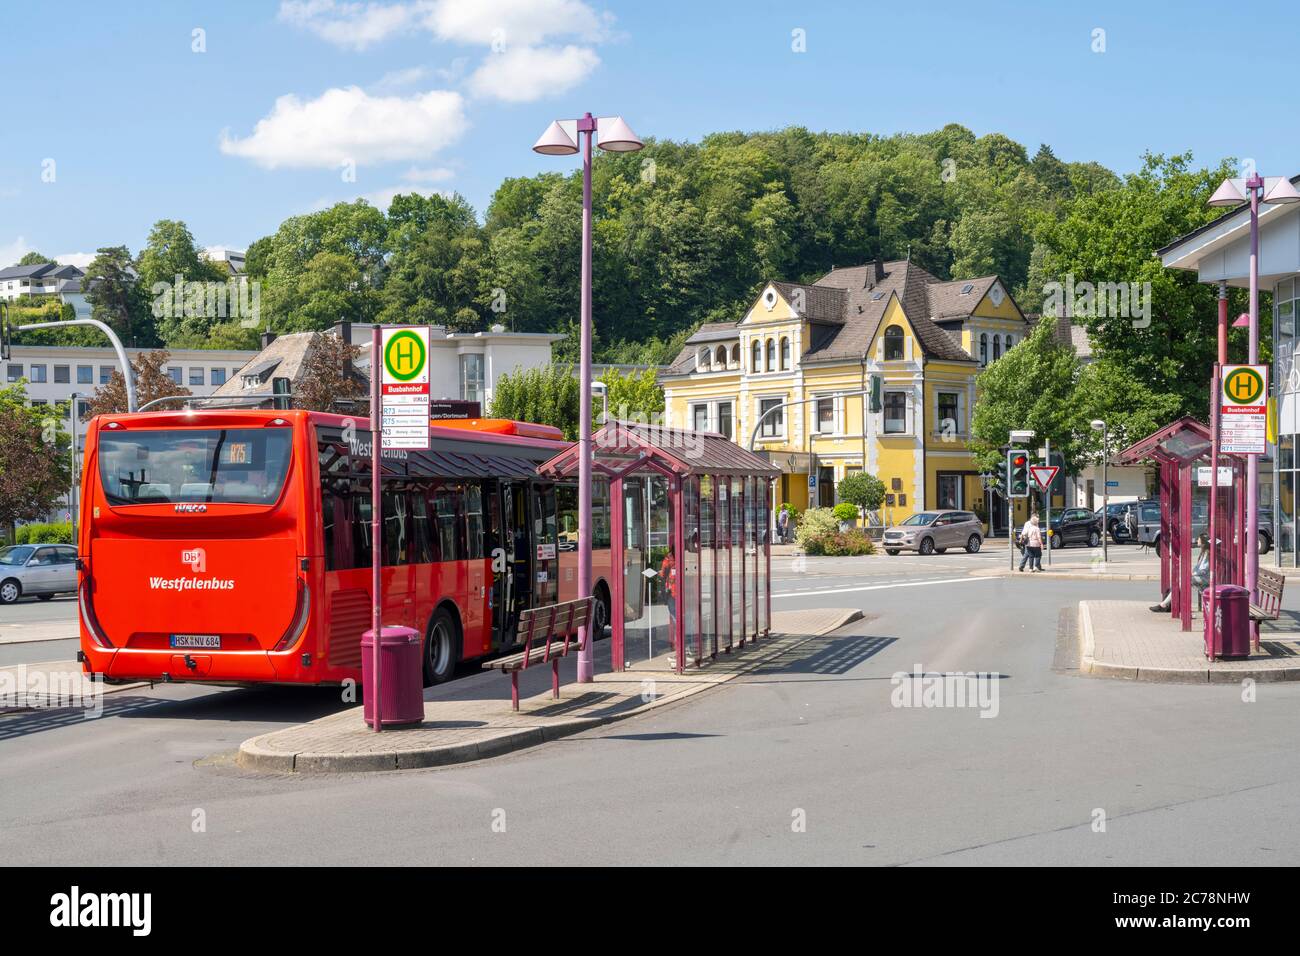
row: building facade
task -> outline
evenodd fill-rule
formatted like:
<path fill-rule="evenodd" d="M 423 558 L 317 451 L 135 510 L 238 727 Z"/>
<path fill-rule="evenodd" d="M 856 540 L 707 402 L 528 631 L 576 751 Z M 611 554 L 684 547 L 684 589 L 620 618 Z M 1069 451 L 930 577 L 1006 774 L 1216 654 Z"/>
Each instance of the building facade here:
<path fill-rule="evenodd" d="M 997 360 L 1028 334 L 1025 317 L 997 276 L 944 282 L 908 261 L 877 262 L 833 270 L 809 285 L 770 281 L 739 321 L 706 324 L 694 334 L 663 377 L 667 424 L 720 433 L 767 456 L 783 472 L 776 486 L 776 505 L 787 502 L 800 509 L 836 504 L 836 483 L 862 468 L 884 481 L 887 495 L 881 518 L 890 524 L 926 508 L 962 508 L 985 512 L 986 495 L 968 444 L 976 377 L 983 367 Z M 880 379 L 878 411 L 866 393 Z M 1005 509 L 995 506 L 995 528 L 1001 528 Z"/>

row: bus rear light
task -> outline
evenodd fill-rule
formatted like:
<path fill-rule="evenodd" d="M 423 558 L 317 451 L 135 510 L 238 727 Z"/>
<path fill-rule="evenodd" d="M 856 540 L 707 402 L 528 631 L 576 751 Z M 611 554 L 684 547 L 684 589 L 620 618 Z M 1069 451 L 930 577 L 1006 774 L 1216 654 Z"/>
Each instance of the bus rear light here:
<path fill-rule="evenodd" d="M 275 418 L 266 423 L 266 427 L 280 427 L 289 426 L 290 422 L 281 418 Z"/>
<path fill-rule="evenodd" d="M 299 577 L 297 600 L 294 615 L 285 633 L 273 648 L 273 652 L 281 652 L 289 649 L 299 640 L 305 630 L 308 621 L 310 609 L 310 592 L 305 582 Z"/>
<path fill-rule="evenodd" d="M 114 646 L 100 626 L 94 611 L 88 582 L 84 581 L 79 586 L 78 593 L 79 609 L 83 625 L 93 641 L 101 648 L 110 648 Z"/>

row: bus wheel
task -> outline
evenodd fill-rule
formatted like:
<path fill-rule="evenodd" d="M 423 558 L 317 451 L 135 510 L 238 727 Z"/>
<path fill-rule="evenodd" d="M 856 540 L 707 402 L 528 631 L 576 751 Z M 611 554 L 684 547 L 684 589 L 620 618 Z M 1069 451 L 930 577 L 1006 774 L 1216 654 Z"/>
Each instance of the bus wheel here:
<path fill-rule="evenodd" d="M 453 617 L 446 608 L 438 608 L 432 617 L 425 643 L 424 668 L 424 683 L 426 687 L 447 681 L 453 675 L 457 660 L 457 627 Z"/>
<path fill-rule="evenodd" d="M 592 613 L 593 621 L 591 630 L 593 640 L 601 640 L 605 635 L 605 629 L 609 622 L 609 596 L 607 590 L 599 584 L 595 590 Z"/>

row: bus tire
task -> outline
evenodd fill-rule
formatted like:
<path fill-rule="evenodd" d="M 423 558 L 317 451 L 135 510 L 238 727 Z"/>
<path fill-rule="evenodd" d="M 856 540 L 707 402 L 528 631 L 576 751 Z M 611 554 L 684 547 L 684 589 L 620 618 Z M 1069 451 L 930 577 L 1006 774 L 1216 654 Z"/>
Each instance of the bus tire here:
<path fill-rule="evenodd" d="M 608 590 L 603 582 L 598 584 L 594 590 L 592 640 L 601 640 L 605 635 L 605 628 L 610 624 L 610 598 Z"/>
<path fill-rule="evenodd" d="M 430 621 L 424 645 L 424 686 L 430 686 L 447 681 L 454 673 L 460 654 L 459 628 L 455 616 L 444 606 L 436 609 Z"/>

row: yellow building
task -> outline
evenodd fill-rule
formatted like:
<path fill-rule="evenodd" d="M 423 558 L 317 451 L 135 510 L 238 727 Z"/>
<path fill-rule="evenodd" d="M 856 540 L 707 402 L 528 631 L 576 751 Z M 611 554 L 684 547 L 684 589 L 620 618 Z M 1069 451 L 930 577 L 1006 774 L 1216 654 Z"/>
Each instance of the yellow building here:
<path fill-rule="evenodd" d="M 669 425 L 719 432 L 766 455 L 782 469 L 776 499 L 799 508 L 834 505 L 837 481 L 863 467 L 884 481 L 888 494 L 881 518 L 891 524 L 927 507 L 984 510 L 985 494 L 967 444 L 977 373 L 1027 336 L 1026 319 L 997 276 L 943 282 L 910 261 L 892 261 L 834 269 L 811 285 L 769 281 L 740 321 L 704 324 L 689 340 L 661 380 L 665 390 L 665 409 Z M 881 380 L 879 411 L 872 411 L 870 396 L 841 394 L 870 388 L 876 375 Z M 1006 508 L 995 501 L 996 528 L 1002 530 Z"/>

